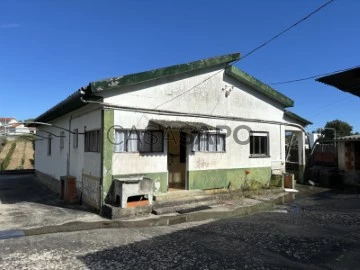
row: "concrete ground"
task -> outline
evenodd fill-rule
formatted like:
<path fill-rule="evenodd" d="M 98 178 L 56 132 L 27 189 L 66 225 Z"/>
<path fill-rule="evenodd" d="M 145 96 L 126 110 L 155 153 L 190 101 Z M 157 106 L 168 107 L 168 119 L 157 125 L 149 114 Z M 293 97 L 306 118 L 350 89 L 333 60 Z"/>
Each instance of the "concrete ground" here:
<path fill-rule="evenodd" d="M 46 187 L 36 181 L 33 175 L 0 175 L 0 231 L 29 228 L 34 228 L 66 223 L 72 221 L 81 221 L 85 222 L 106 220 L 95 214 L 90 212 L 85 208 L 78 205 L 73 205 L 65 203 L 59 200 L 58 195 L 54 193 Z"/>
<path fill-rule="evenodd" d="M 199 221 L 219 219 L 235 216 L 245 215 L 269 209 L 276 202 L 282 202 L 293 199 L 295 195 L 273 190 L 269 190 L 265 192 L 251 194 L 251 198 L 243 198 L 223 201 L 219 201 L 217 205 L 212 206 L 204 210 L 179 214 L 177 213 L 157 216 L 153 215 L 117 220 L 109 220 L 89 211 L 80 205 L 70 204 L 61 201 L 58 196 L 46 187 L 35 180 L 34 175 L 0 175 L 0 239 L 15 237 L 61 232 L 65 232 L 105 228 L 160 226 Z M 308 196 L 326 190 L 320 188 L 297 185 L 300 192 L 295 196 Z"/>
<path fill-rule="evenodd" d="M 242 217 L 234 217 L 218 220 L 208 220 L 156 227 L 103 229 L 77 232 L 48 234 L 12 239 L 0 240 L 0 269 L 358 269 L 360 262 L 360 197 L 359 190 L 345 190 L 341 191 L 330 191 L 296 199 L 274 207 L 269 211 Z"/>

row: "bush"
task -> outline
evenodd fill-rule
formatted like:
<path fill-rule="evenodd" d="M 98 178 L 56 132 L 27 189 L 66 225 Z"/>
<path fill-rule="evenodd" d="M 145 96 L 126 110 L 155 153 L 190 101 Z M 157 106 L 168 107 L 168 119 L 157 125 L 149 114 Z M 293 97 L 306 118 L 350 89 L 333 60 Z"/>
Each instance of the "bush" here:
<path fill-rule="evenodd" d="M 11 158 L 16 146 L 16 142 L 12 143 L 11 147 L 5 158 L 2 162 L 0 166 L 1 168 L 1 170 L 6 170 L 6 169 L 8 166 L 11 160 Z"/>
<path fill-rule="evenodd" d="M 5 137 L 2 139 L 1 146 L 5 146 L 8 141 L 6 137 Z"/>
<path fill-rule="evenodd" d="M 281 187 L 282 185 L 282 175 L 272 175 L 270 181 L 270 186 L 273 187 Z"/>

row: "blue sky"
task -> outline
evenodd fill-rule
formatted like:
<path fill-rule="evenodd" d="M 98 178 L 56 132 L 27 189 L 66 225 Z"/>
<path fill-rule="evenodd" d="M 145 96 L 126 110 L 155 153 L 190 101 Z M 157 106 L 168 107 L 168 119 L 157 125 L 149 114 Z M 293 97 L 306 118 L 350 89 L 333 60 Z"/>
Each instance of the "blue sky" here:
<path fill-rule="evenodd" d="M 104 1 L 86 0 L 65 1 L 61 0 L 0 0 L 0 74 L 1 92 L 0 117 L 15 117 L 21 120 L 37 116 L 91 81 L 157 68 L 235 52 L 245 54 L 326 2 L 322 0 L 274 0 L 195 1 L 152 1 L 144 0 L 124 1 L 108 0 Z M 257 52 L 235 65 L 266 83 L 292 80 L 360 65 L 359 52 L 360 0 L 337 0 L 318 13 Z M 293 99 L 296 105 L 290 110 L 314 122 L 309 131 L 323 126 L 328 121 L 339 119 L 349 122 L 356 131 L 360 131 L 360 120 L 359 116 L 360 98 L 314 81 L 309 81 L 273 86 L 279 91 Z"/>

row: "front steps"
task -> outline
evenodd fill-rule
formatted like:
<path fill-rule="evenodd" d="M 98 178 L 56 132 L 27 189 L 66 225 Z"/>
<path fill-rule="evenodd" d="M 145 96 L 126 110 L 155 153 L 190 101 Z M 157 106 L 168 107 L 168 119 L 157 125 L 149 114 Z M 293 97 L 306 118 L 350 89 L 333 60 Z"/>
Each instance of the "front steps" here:
<path fill-rule="evenodd" d="M 220 189 L 216 190 L 187 190 L 171 191 L 166 193 L 158 194 L 154 195 L 153 209 L 152 212 L 157 215 L 160 215 L 172 213 L 183 213 L 210 208 L 223 200 L 227 200 L 230 199 L 230 193 L 225 189 Z"/>

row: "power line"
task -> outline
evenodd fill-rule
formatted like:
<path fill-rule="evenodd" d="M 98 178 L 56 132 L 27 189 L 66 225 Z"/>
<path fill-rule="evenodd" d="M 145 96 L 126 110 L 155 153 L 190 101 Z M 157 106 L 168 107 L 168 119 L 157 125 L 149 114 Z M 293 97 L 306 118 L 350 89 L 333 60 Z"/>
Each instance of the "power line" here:
<path fill-rule="evenodd" d="M 343 72 L 357 68 L 359 68 L 360 66 L 359 64 L 358 66 L 356 66 L 349 68 L 338 70 L 331 72 L 319 74 L 307 77 L 291 80 L 279 82 L 269 83 L 269 85 L 278 85 L 291 83 L 303 81 L 316 78 L 330 75 L 335 74 L 341 72 Z"/>
<path fill-rule="evenodd" d="M 262 48 L 285 33 L 298 25 L 309 18 L 316 13 L 331 3 L 335 1 L 336 0 L 330 0 L 315 10 L 310 13 L 306 16 L 281 32 L 255 48 L 249 52 L 247 53 L 239 59 L 231 63 L 233 65 L 240 61 L 249 56 L 258 50 Z M 155 107 L 155 109 L 159 108 L 159 107 L 168 103 L 189 92 L 196 88 L 198 86 L 207 81 L 218 74 L 223 71 L 226 67 L 205 79 L 196 85 L 187 90 L 182 92 L 169 100 Z"/>
<path fill-rule="evenodd" d="M 268 44 L 288 31 L 295 27 L 302 22 L 306 20 L 324 8 L 328 5 L 335 1 L 336 0 L 330 0 L 306 16 L 289 27 L 282 31 L 278 34 L 271 38 L 269 40 L 258 46 L 246 54 L 241 58 L 241 60 L 247 57 L 255 52 Z"/>

